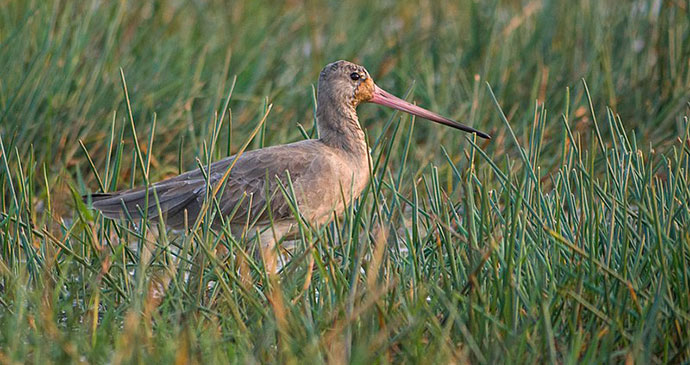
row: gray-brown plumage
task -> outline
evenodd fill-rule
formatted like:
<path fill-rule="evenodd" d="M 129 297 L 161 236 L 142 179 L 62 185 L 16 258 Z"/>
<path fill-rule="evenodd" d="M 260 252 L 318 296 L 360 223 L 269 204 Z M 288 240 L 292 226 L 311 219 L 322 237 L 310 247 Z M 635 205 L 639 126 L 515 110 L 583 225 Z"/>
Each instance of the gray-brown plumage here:
<path fill-rule="evenodd" d="M 369 174 L 369 154 L 355 108 L 363 102 L 371 102 L 395 108 L 434 121 L 489 138 L 488 135 L 408 103 L 389 94 L 376 86 L 367 71 L 361 66 L 345 61 L 337 61 L 326 66 L 320 73 L 317 98 L 317 122 L 320 138 L 244 152 L 231 169 L 224 188 L 217 198 L 222 215 L 228 217 L 232 213 L 229 223 L 232 233 L 240 233 L 247 221 L 256 223 L 255 230 L 261 231 L 273 221 L 273 229 L 260 233 L 262 243 L 268 245 L 289 233 L 295 222 L 293 214 L 279 186 L 288 186 L 288 170 L 300 213 L 313 224 L 323 224 L 342 213 L 351 200 L 358 197 L 368 182 Z M 145 187 L 111 193 L 91 194 L 92 205 L 107 217 L 116 219 L 125 217 L 140 218 L 146 209 L 148 218 L 158 222 L 160 208 L 167 226 L 181 230 L 185 225 L 185 215 L 190 227 L 198 217 L 208 190 L 202 170 L 197 169 L 153 184 L 150 188 L 147 201 Z M 211 164 L 209 178 L 212 192 L 234 159 L 230 157 Z M 267 208 L 267 201 L 270 206 L 270 218 Z"/>

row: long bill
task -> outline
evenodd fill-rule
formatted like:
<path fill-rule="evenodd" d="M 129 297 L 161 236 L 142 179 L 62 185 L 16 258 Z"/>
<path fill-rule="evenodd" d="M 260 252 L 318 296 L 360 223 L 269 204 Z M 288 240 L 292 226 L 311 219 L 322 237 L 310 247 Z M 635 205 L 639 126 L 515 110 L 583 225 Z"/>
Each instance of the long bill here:
<path fill-rule="evenodd" d="M 480 137 L 487 139 L 491 139 L 490 135 L 473 128 L 454 121 L 403 100 L 374 85 L 374 90 L 373 97 L 368 101 L 370 102 L 385 106 L 409 113 L 419 117 L 464 131 L 471 133 L 475 133 Z"/>

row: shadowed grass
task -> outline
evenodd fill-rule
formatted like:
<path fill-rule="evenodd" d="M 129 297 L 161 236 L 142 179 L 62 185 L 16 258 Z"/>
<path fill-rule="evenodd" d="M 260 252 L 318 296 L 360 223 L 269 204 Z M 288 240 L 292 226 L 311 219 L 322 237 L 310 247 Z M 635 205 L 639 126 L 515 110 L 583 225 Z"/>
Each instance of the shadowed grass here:
<path fill-rule="evenodd" d="M 0 206 L 0 361 L 184 362 L 338 362 L 529 362 L 582 363 L 636 360 L 646 363 L 681 362 L 690 360 L 690 217 L 688 103 L 690 88 L 688 4 L 639 1 L 624 6 L 612 1 L 555 2 L 527 1 L 473 2 L 291 3 L 283 5 L 221 1 L 64 2 L 8 0 L 0 4 Z M 368 105 L 359 109 L 372 149 L 371 184 L 341 219 L 321 228 L 302 222 L 291 260 L 274 276 L 257 257 L 253 241 L 209 228 L 218 206 L 209 198 L 203 218 L 182 232 L 168 232 L 154 222 L 109 221 L 82 203 L 79 194 L 98 190 L 111 191 L 155 181 L 241 151 L 313 136 L 313 84 L 323 64 L 342 57 L 364 63 L 381 85 L 434 110 L 489 131 L 494 138 L 489 143 Z M 290 184 L 279 193 L 292 197 Z"/>

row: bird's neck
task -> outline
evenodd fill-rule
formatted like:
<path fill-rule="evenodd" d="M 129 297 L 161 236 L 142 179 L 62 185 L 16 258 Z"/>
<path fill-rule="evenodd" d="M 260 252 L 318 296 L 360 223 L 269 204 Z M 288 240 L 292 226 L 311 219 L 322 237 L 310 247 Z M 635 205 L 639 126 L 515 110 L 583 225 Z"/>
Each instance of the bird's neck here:
<path fill-rule="evenodd" d="M 348 154 L 358 157 L 367 156 L 367 148 L 364 133 L 359 123 L 355 108 L 354 106 L 348 104 L 342 105 L 329 105 L 334 103 L 330 100 L 318 100 L 316 115 L 318 128 L 321 142 L 331 147 L 342 150 Z"/>

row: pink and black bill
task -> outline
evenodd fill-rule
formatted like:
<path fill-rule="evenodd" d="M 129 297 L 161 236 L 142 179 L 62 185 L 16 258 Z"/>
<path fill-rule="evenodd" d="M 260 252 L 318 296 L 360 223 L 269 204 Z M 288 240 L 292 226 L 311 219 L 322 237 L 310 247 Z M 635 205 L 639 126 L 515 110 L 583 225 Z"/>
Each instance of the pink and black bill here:
<path fill-rule="evenodd" d="M 462 124 L 410 103 L 391 94 L 375 85 L 375 88 L 373 96 L 369 101 L 370 102 L 385 106 L 409 113 L 416 116 L 448 126 L 470 133 L 475 133 L 480 137 L 487 139 L 491 139 L 490 135 L 468 126 Z"/>

